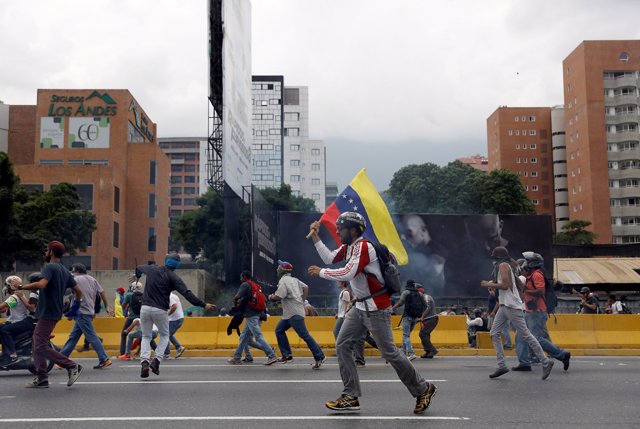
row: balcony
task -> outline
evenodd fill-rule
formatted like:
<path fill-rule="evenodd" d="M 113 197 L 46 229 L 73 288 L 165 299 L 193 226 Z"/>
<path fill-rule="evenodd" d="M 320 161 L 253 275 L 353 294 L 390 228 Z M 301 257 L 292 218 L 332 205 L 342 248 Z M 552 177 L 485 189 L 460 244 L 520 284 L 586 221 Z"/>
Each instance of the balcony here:
<path fill-rule="evenodd" d="M 615 89 L 625 87 L 634 86 L 638 86 L 638 79 L 634 76 L 625 76 L 612 79 L 604 79 L 604 88 L 609 89 Z"/>
<path fill-rule="evenodd" d="M 623 207 L 610 207 L 610 212 L 612 217 L 640 217 L 640 206 L 627 206 Z M 617 226 L 620 227 L 629 227 L 627 226 Z"/>
<path fill-rule="evenodd" d="M 640 141 L 640 133 L 637 131 L 633 131 L 629 132 L 607 133 L 606 138 L 608 143 L 618 143 L 626 141 Z"/>
<path fill-rule="evenodd" d="M 624 179 L 635 179 L 640 177 L 640 168 L 630 168 L 626 169 L 619 170 L 609 169 L 609 180 Z"/>
<path fill-rule="evenodd" d="M 611 151 L 607 152 L 607 157 L 608 161 L 617 161 L 632 160 L 636 160 L 640 159 L 640 149 L 634 149 L 636 150 L 615 151 Z"/>
<path fill-rule="evenodd" d="M 640 235 L 640 225 L 612 225 L 612 235 L 620 236 L 621 235 Z M 640 214 L 640 208 L 638 208 L 638 214 Z"/>
<path fill-rule="evenodd" d="M 605 106 L 619 106 L 631 104 L 638 104 L 639 98 L 635 95 L 620 95 L 612 97 L 604 97 Z"/>
<path fill-rule="evenodd" d="M 609 188 L 610 198 L 620 199 L 618 198 L 627 198 L 640 197 L 640 188 L 636 187 L 626 187 L 622 188 Z"/>
<path fill-rule="evenodd" d="M 640 116 L 636 113 L 629 113 L 627 114 L 623 114 L 609 115 L 605 116 L 605 123 L 608 125 L 616 125 L 626 123 L 633 123 L 637 124 L 640 120 Z"/>

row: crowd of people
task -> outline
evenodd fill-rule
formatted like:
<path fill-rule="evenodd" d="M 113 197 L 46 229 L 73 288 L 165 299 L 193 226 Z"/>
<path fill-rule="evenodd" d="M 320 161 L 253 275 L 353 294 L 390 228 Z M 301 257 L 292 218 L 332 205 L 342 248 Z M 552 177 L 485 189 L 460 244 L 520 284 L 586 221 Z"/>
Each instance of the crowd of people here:
<path fill-rule="evenodd" d="M 67 271 L 61 260 L 65 250 L 63 243 L 51 240 L 45 251 L 46 264 L 26 282 L 13 275 L 5 280 L 7 299 L 0 304 L 0 311 L 8 311 L 9 317 L 0 327 L 3 363 L 19 360 L 13 339 L 26 332 L 32 334 L 32 352 L 36 375 L 26 388 L 49 388 L 47 362 L 52 362 L 62 369 L 67 369 L 69 387 L 80 377 L 84 367 L 69 358 L 82 335 L 85 339 L 85 347 L 93 349 L 99 359 L 94 369 L 101 370 L 113 365 L 92 322 L 103 303 L 107 316 L 124 317 L 118 359 L 130 361 L 139 347 L 140 377 L 148 378 L 151 372 L 159 376 L 161 361 L 171 358 L 170 345 L 174 346 L 176 359 L 186 351 L 175 335 L 184 322 L 184 313 L 178 293 L 195 306 L 211 311 L 217 306 L 203 301 L 192 293 L 174 270 L 181 264 L 178 254 L 167 254 L 163 264 L 138 266 L 130 277 L 128 290 L 118 288 L 112 307 L 108 301 L 104 290 L 83 264 L 75 264 Z M 424 353 L 419 357 L 431 359 L 439 353 L 430 339 L 442 315 L 456 314 L 455 307 L 439 314 L 433 298 L 422 284 L 410 278 L 395 303 L 392 298 L 375 246 L 362 236 L 367 227 L 365 218 L 358 213 L 346 212 L 339 216 L 336 226 L 342 245 L 330 250 L 319 237 L 320 222 L 311 223 L 309 235 L 320 258 L 326 264 L 343 263 L 337 268 L 309 266 L 306 271 L 308 275 L 339 283 L 339 290 L 334 329 L 337 359 L 343 388 L 339 398 L 325 403 L 327 408 L 338 411 L 359 410 L 362 391 L 357 368 L 365 365 L 364 347 L 365 341 L 377 349 L 415 399 L 414 413 L 422 415 L 429 407 L 438 388 L 417 371 L 412 362 L 417 356 L 410 337 L 417 324 Z M 538 253 L 525 252 L 520 260 L 514 260 L 505 246 L 495 246 L 491 252 L 493 270 L 490 279 L 480 281 L 479 287 L 488 290 L 487 309 L 462 310 L 466 316 L 469 345 L 475 348 L 478 331 L 488 331 L 496 352 L 497 368 L 488 376 L 495 379 L 511 371 L 531 371 L 534 363 L 541 363 L 543 381 L 550 376 L 555 360 L 562 362 L 564 371 L 569 370 L 571 354 L 552 343 L 546 325 L 550 308 L 545 294 L 549 286 L 543 270 L 544 261 Z M 313 357 L 312 369 L 320 370 L 327 356 L 307 328 L 305 318 L 318 313 L 308 302 L 309 286 L 293 275 L 293 265 L 285 261 L 277 261 L 277 288 L 266 296 L 250 271 L 241 272 L 241 284 L 234 298 L 228 334 L 235 329 L 239 335 L 238 345 L 228 364 L 237 365 L 253 361 L 251 348 L 265 352 L 265 365 L 286 364 L 294 359 L 287 333 L 291 328 L 305 342 Z M 274 329 L 280 357 L 263 336 L 261 325 L 267 318 L 267 302 L 278 302 L 282 308 L 282 316 Z M 49 345 L 51 335 L 62 316 L 74 321 L 69 337 L 59 351 Z M 574 293 L 580 297 L 580 314 L 601 313 L 598 298 L 587 286 Z M 612 314 L 629 313 L 625 299 L 611 295 L 603 312 Z M 394 342 L 390 315 L 401 311 L 402 342 L 399 349 Z M 506 364 L 504 350 L 512 347 L 510 329 L 515 331 L 515 347 L 519 365 L 510 368 Z M 72 296 L 65 308 L 65 294 Z M 144 287 L 139 280 L 146 275 Z"/>

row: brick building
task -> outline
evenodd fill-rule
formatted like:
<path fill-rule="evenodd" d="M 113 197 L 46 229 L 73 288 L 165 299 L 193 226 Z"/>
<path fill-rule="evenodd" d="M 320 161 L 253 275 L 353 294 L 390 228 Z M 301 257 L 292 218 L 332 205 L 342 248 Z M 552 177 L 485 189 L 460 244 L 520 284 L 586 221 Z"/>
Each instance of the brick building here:
<path fill-rule="evenodd" d="M 47 191 L 60 182 L 70 182 L 78 190 L 84 207 L 96 213 L 97 227 L 87 251 L 65 260 L 83 262 L 93 270 L 132 269 L 136 261 L 140 264 L 161 260 L 167 252 L 170 162 L 157 143 L 156 124 L 152 122 L 128 90 L 62 90 L 42 89 L 37 92 L 37 106 L 10 106 L 8 152 L 23 186 Z"/>

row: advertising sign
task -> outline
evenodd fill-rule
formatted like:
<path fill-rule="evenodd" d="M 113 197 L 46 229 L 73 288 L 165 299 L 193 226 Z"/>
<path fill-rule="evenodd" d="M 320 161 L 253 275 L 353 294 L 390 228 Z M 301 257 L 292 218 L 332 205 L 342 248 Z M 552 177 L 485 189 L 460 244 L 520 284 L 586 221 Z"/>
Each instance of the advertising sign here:
<path fill-rule="evenodd" d="M 69 119 L 69 133 L 68 144 L 69 148 L 109 148 L 110 126 L 110 122 L 109 117 L 93 117 L 89 118 L 81 117 L 73 117 Z"/>
<path fill-rule="evenodd" d="M 249 0 L 224 0 L 222 9 L 224 26 L 223 57 L 223 177 L 228 186 L 239 196 L 243 196 L 243 186 L 250 186 L 251 182 L 252 107 L 251 102 L 251 6 Z"/>
<path fill-rule="evenodd" d="M 531 215 L 446 215 L 424 214 L 402 214 L 393 216 L 394 222 L 409 256 L 409 265 L 399 267 L 403 284 L 408 278 L 424 285 L 429 293 L 436 297 L 486 297 L 487 291 L 479 286 L 480 280 L 490 280 L 493 267 L 490 256 L 491 250 L 497 246 L 506 247 L 513 259 L 521 258 L 524 251 L 535 251 L 544 257 L 547 274 L 553 276 L 551 216 Z M 327 295 L 329 291 L 337 291 L 336 286 L 325 280 L 307 276 L 306 268 L 311 265 L 324 266 L 311 241 L 305 239 L 311 223 L 319 218 L 320 214 L 289 212 L 279 212 L 279 225 L 278 257 L 293 263 L 295 274 L 311 287 L 311 295 Z M 323 226 L 320 237 L 330 250 L 338 246 Z M 344 266 L 343 261 L 333 267 Z"/>
<path fill-rule="evenodd" d="M 58 117 L 41 117 L 40 132 L 40 148 L 63 148 L 64 144 L 64 118 Z"/>
<path fill-rule="evenodd" d="M 263 197 L 256 187 L 252 185 L 252 224 L 253 232 L 252 236 L 253 262 L 253 274 L 255 279 L 262 283 L 272 285 L 276 285 L 277 247 L 276 235 L 277 231 L 277 224 L 276 213 L 271 206 Z"/>

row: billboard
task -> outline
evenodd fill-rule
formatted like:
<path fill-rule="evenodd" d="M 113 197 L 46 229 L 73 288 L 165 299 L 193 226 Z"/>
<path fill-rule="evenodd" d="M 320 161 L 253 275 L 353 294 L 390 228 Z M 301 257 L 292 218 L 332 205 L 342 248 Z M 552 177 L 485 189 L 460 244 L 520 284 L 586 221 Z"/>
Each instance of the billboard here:
<path fill-rule="evenodd" d="M 492 270 L 491 249 L 497 246 L 506 246 L 514 260 L 520 258 L 522 252 L 532 250 L 544 256 L 546 272 L 553 275 L 552 244 L 552 225 L 550 216 L 526 215 L 446 215 L 424 214 L 393 214 L 394 222 L 409 256 L 409 264 L 399 268 L 403 284 L 409 278 L 426 286 L 428 292 L 436 297 L 483 297 L 487 295 L 486 289 L 479 287 L 480 280 L 490 279 Z M 337 294 L 337 288 L 326 280 L 310 277 L 305 273 L 309 265 L 324 266 L 310 240 L 305 240 L 311 222 L 318 220 L 319 214 L 307 213 L 280 212 L 279 225 L 278 256 L 291 262 L 294 266 L 294 274 L 310 286 L 310 294 L 317 295 Z M 325 229 L 321 227 L 321 239 L 331 249 L 338 247 Z"/>
<path fill-rule="evenodd" d="M 110 136 L 110 117 L 102 116 L 104 117 L 73 117 L 69 119 L 69 133 L 68 144 L 69 148 L 85 148 L 89 149 L 97 148 L 102 149 L 109 148 Z"/>
<path fill-rule="evenodd" d="M 243 186 L 250 186 L 251 182 L 252 107 L 251 102 L 251 5 L 249 0 L 223 0 L 222 15 L 224 26 L 223 53 L 223 150 L 223 177 L 228 186 L 239 196 L 243 197 Z"/>
<path fill-rule="evenodd" d="M 277 243 L 276 237 L 277 231 L 277 222 L 276 213 L 273 208 L 263 197 L 256 187 L 252 185 L 252 271 L 255 279 L 263 284 L 276 285 Z"/>
<path fill-rule="evenodd" d="M 40 132 L 40 147 L 44 149 L 53 148 L 63 148 L 64 144 L 64 117 L 41 117 Z"/>

